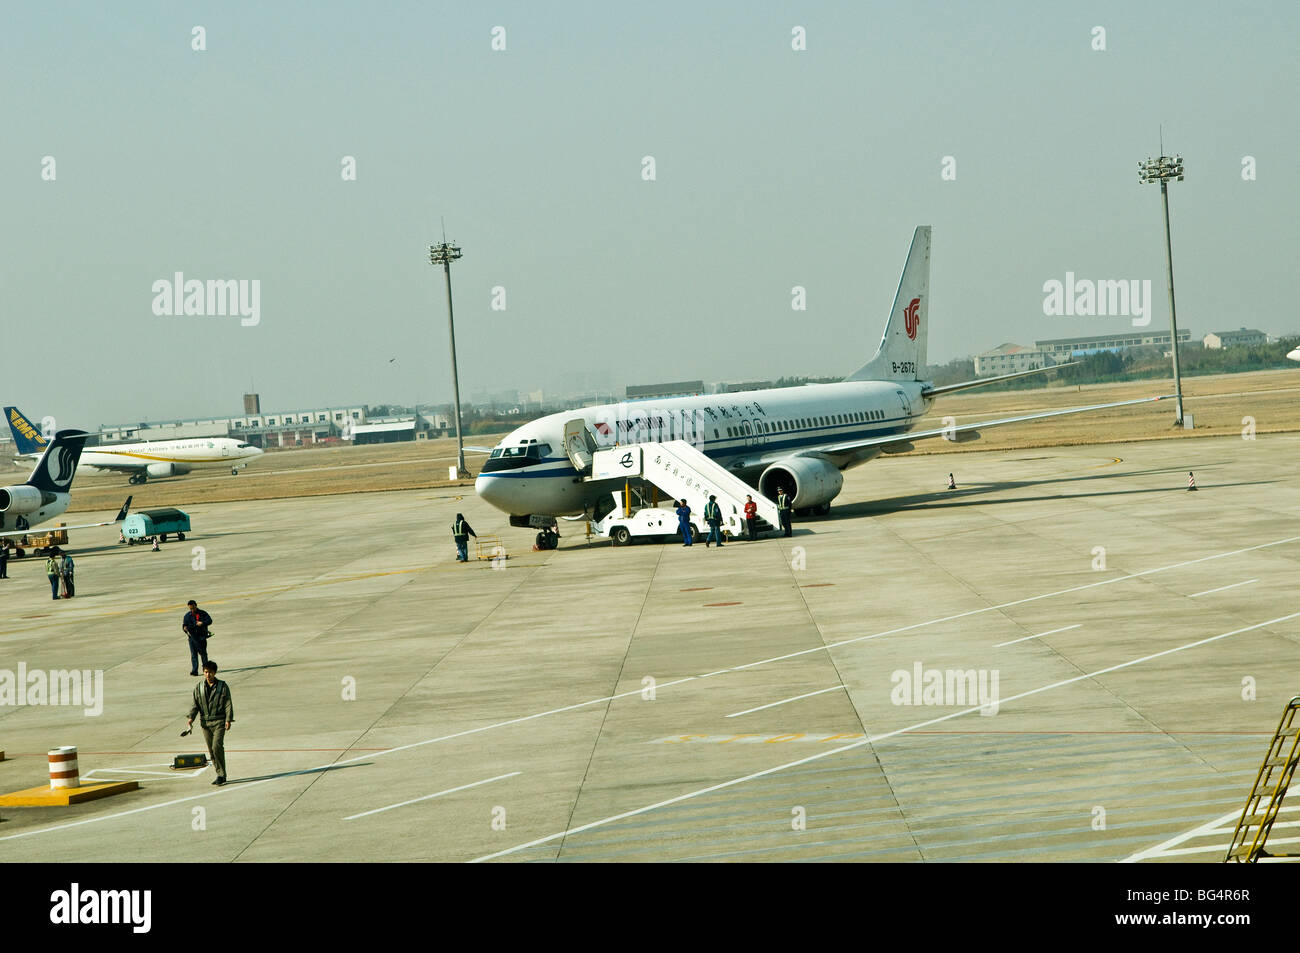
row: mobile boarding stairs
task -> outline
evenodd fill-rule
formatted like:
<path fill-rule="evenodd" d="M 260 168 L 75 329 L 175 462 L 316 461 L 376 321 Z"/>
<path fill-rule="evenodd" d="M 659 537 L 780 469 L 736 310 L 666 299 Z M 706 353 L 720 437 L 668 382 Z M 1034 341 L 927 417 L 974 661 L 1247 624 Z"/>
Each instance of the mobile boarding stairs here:
<path fill-rule="evenodd" d="M 681 440 L 632 444 L 597 450 L 583 420 L 575 420 L 566 425 L 564 448 L 585 482 L 609 483 L 614 507 L 603 514 L 599 508 L 592 529 L 618 543 L 628 542 L 634 536 L 669 536 L 677 533 L 678 522 L 674 508 L 658 507 L 655 490 L 661 491 L 673 500 L 685 499 L 691 510 L 691 521 L 697 533 L 707 529 L 703 510 L 711 495 L 715 496 L 723 517 L 722 528 L 733 536 L 745 534 L 744 508 L 747 496 L 751 496 L 757 507 L 755 534 L 772 530 L 781 524 L 776 504 L 748 484 L 707 457 L 688 442 Z"/>

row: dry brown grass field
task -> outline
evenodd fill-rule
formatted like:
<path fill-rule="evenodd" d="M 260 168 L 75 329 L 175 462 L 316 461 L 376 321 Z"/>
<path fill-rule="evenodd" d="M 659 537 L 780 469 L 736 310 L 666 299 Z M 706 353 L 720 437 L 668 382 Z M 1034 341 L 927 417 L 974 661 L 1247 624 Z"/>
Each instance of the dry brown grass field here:
<path fill-rule="evenodd" d="M 124 475 L 78 477 L 71 512 L 101 512 L 116 509 L 129 493 L 134 496 L 133 509 L 200 503 L 456 486 L 472 493 L 472 481 L 447 481 L 448 467 L 455 462 L 455 440 L 444 439 L 417 443 L 289 449 L 269 452 L 235 477 L 222 470 L 201 471 L 130 487 Z M 1184 378 L 1185 412 L 1194 415 L 1196 428 L 1190 432 L 1172 428 L 1174 406 L 1171 400 L 987 430 L 979 441 L 955 444 L 940 440 L 921 441 L 913 453 L 957 453 L 1158 439 L 1195 439 L 1206 436 L 1240 436 L 1249 416 L 1260 433 L 1300 430 L 1300 369 Z M 965 391 L 937 400 L 922 427 L 941 427 L 945 416 L 955 417 L 958 423 L 1172 393 L 1172 381 L 1141 382 L 1063 387 L 1007 392 Z M 493 445 L 502 435 L 476 435 L 468 441 L 477 445 Z M 485 456 L 466 453 L 467 467 L 475 474 Z M 12 468 L 4 482 L 21 477 L 22 469 Z"/>

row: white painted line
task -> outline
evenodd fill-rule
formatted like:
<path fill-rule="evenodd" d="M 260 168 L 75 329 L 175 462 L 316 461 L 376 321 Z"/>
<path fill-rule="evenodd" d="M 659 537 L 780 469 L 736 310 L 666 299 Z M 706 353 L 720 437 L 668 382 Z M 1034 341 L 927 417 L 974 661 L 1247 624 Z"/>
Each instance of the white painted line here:
<path fill-rule="evenodd" d="M 82 780 L 92 779 L 100 772 L 106 772 L 110 774 L 123 774 L 121 773 L 147 775 L 166 778 L 191 777 L 206 770 L 210 765 L 206 765 L 201 768 L 189 770 L 184 769 L 161 772 L 136 769 L 116 768 L 93 769 L 82 776 Z M 122 780 L 120 779 L 100 778 L 97 780 Z"/>
<path fill-rule="evenodd" d="M 827 644 L 785 655 L 736 666 L 726 671 L 737 671 L 862 641 L 881 637 L 1026 603 L 1068 594 L 1112 583 L 1121 582 L 1204 562 L 1300 541 L 1300 536 L 1293 536 L 1232 551 L 1228 551 L 1122 576 L 943 617 L 869 635 Z M 644 689 L 635 689 L 561 707 L 403 745 L 277 777 L 220 788 L 218 792 L 227 794 L 245 790 L 270 781 L 404 751 L 517 724 L 626 697 L 639 696 Z M 204 795 L 193 797 L 15 834 L 0 836 L 0 842 L 112 819 L 193 800 Z M 696 680 L 698 676 L 687 676 L 658 686 L 656 690 Z"/>
<path fill-rule="evenodd" d="M 510 773 L 474 782 L 428 795 L 391 805 L 345 817 L 344 820 L 351 820 L 375 814 L 453 793 L 483 785 L 496 781 L 519 775 L 520 771 Z"/>
<path fill-rule="evenodd" d="M 707 678 L 730 671 L 730 669 L 725 669 L 698 676 L 699 679 Z"/>
<path fill-rule="evenodd" d="M 471 860 L 475 863 L 494 859 L 565 837 L 750 781 L 762 777 L 868 745 L 978 711 L 984 706 L 974 706 L 906 727 L 827 750 L 810 756 L 664 800 L 647 806 L 592 822 Z M 999 700 L 1000 707 L 1018 700 L 1204 645 L 1229 637 L 1300 617 L 1300 611 L 1250 626 L 1212 636 L 1053 683 Z"/>
<path fill-rule="evenodd" d="M 1242 813 L 1242 807 L 1154 846 L 1135 853 L 1119 862 L 1124 863 L 1135 863 L 1145 859 L 1167 855 L 1180 844 L 1197 837 L 1217 834 L 1221 825 L 1232 823 L 1227 832 L 1230 838 Z M 1280 812 L 1300 809 L 1300 805 L 1293 807 L 1284 805 L 1280 808 Z M 1226 842 L 1217 849 L 1226 852 L 1227 846 Z"/>
<path fill-rule="evenodd" d="M 993 647 L 1001 647 L 1025 641 L 1031 639 L 1035 639 L 1081 627 L 1081 623 L 1020 638 L 997 644 Z"/>
<path fill-rule="evenodd" d="M 1184 856 L 1199 853 L 1216 853 L 1221 855 L 1227 852 L 1229 841 L 1216 844 L 1185 848 L 1168 849 L 1157 856 L 1161 857 L 1167 857 Z M 1282 838 L 1269 837 L 1265 846 L 1300 842 L 1300 837 Z M 1228 831 L 1229 837 L 1232 831 Z"/>
<path fill-rule="evenodd" d="M 804 694 L 743 711 L 727 715 L 728 718 L 735 717 L 778 706 L 790 702 L 829 692 L 847 689 L 845 685 L 841 685 Z"/>
<path fill-rule="evenodd" d="M 736 671 L 797 657 L 815 652 L 825 651 L 846 645 L 969 617 L 1046 599 L 1140 578 L 1200 563 L 1300 541 L 1300 535 L 1232 551 L 1228 551 L 1164 566 L 1020 599 L 972 610 L 868 635 L 840 641 L 734 667 Z"/>
<path fill-rule="evenodd" d="M 1260 581 L 1258 578 L 1205 591 L 1193 594 L 1188 598 L 1193 598 L 1230 589 Z"/>

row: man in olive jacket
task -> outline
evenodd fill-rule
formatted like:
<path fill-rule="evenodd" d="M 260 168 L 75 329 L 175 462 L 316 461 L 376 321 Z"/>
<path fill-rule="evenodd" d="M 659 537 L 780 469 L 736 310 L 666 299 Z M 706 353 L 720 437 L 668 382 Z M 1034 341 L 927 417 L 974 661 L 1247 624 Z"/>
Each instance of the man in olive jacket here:
<path fill-rule="evenodd" d="M 217 774 L 213 784 L 220 786 L 226 784 L 226 768 L 224 746 L 224 733 L 229 730 L 234 719 L 232 699 L 228 684 L 216 678 L 218 667 L 214 661 L 208 660 L 203 663 L 204 681 L 195 686 L 193 696 L 193 705 L 186 724 L 191 726 L 196 715 L 200 715 L 200 726 Z"/>

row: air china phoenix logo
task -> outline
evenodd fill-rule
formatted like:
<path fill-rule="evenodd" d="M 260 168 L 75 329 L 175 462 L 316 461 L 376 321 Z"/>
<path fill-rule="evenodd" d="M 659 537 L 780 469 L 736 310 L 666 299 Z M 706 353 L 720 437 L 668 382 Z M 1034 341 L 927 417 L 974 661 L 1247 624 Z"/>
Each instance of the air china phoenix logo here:
<path fill-rule="evenodd" d="M 920 297 L 913 298 L 905 310 L 904 315 L 904 328 L 909 339 L 915 340 L 919 324 L 919 317 L 918 313 L 919 309 Z"/>

